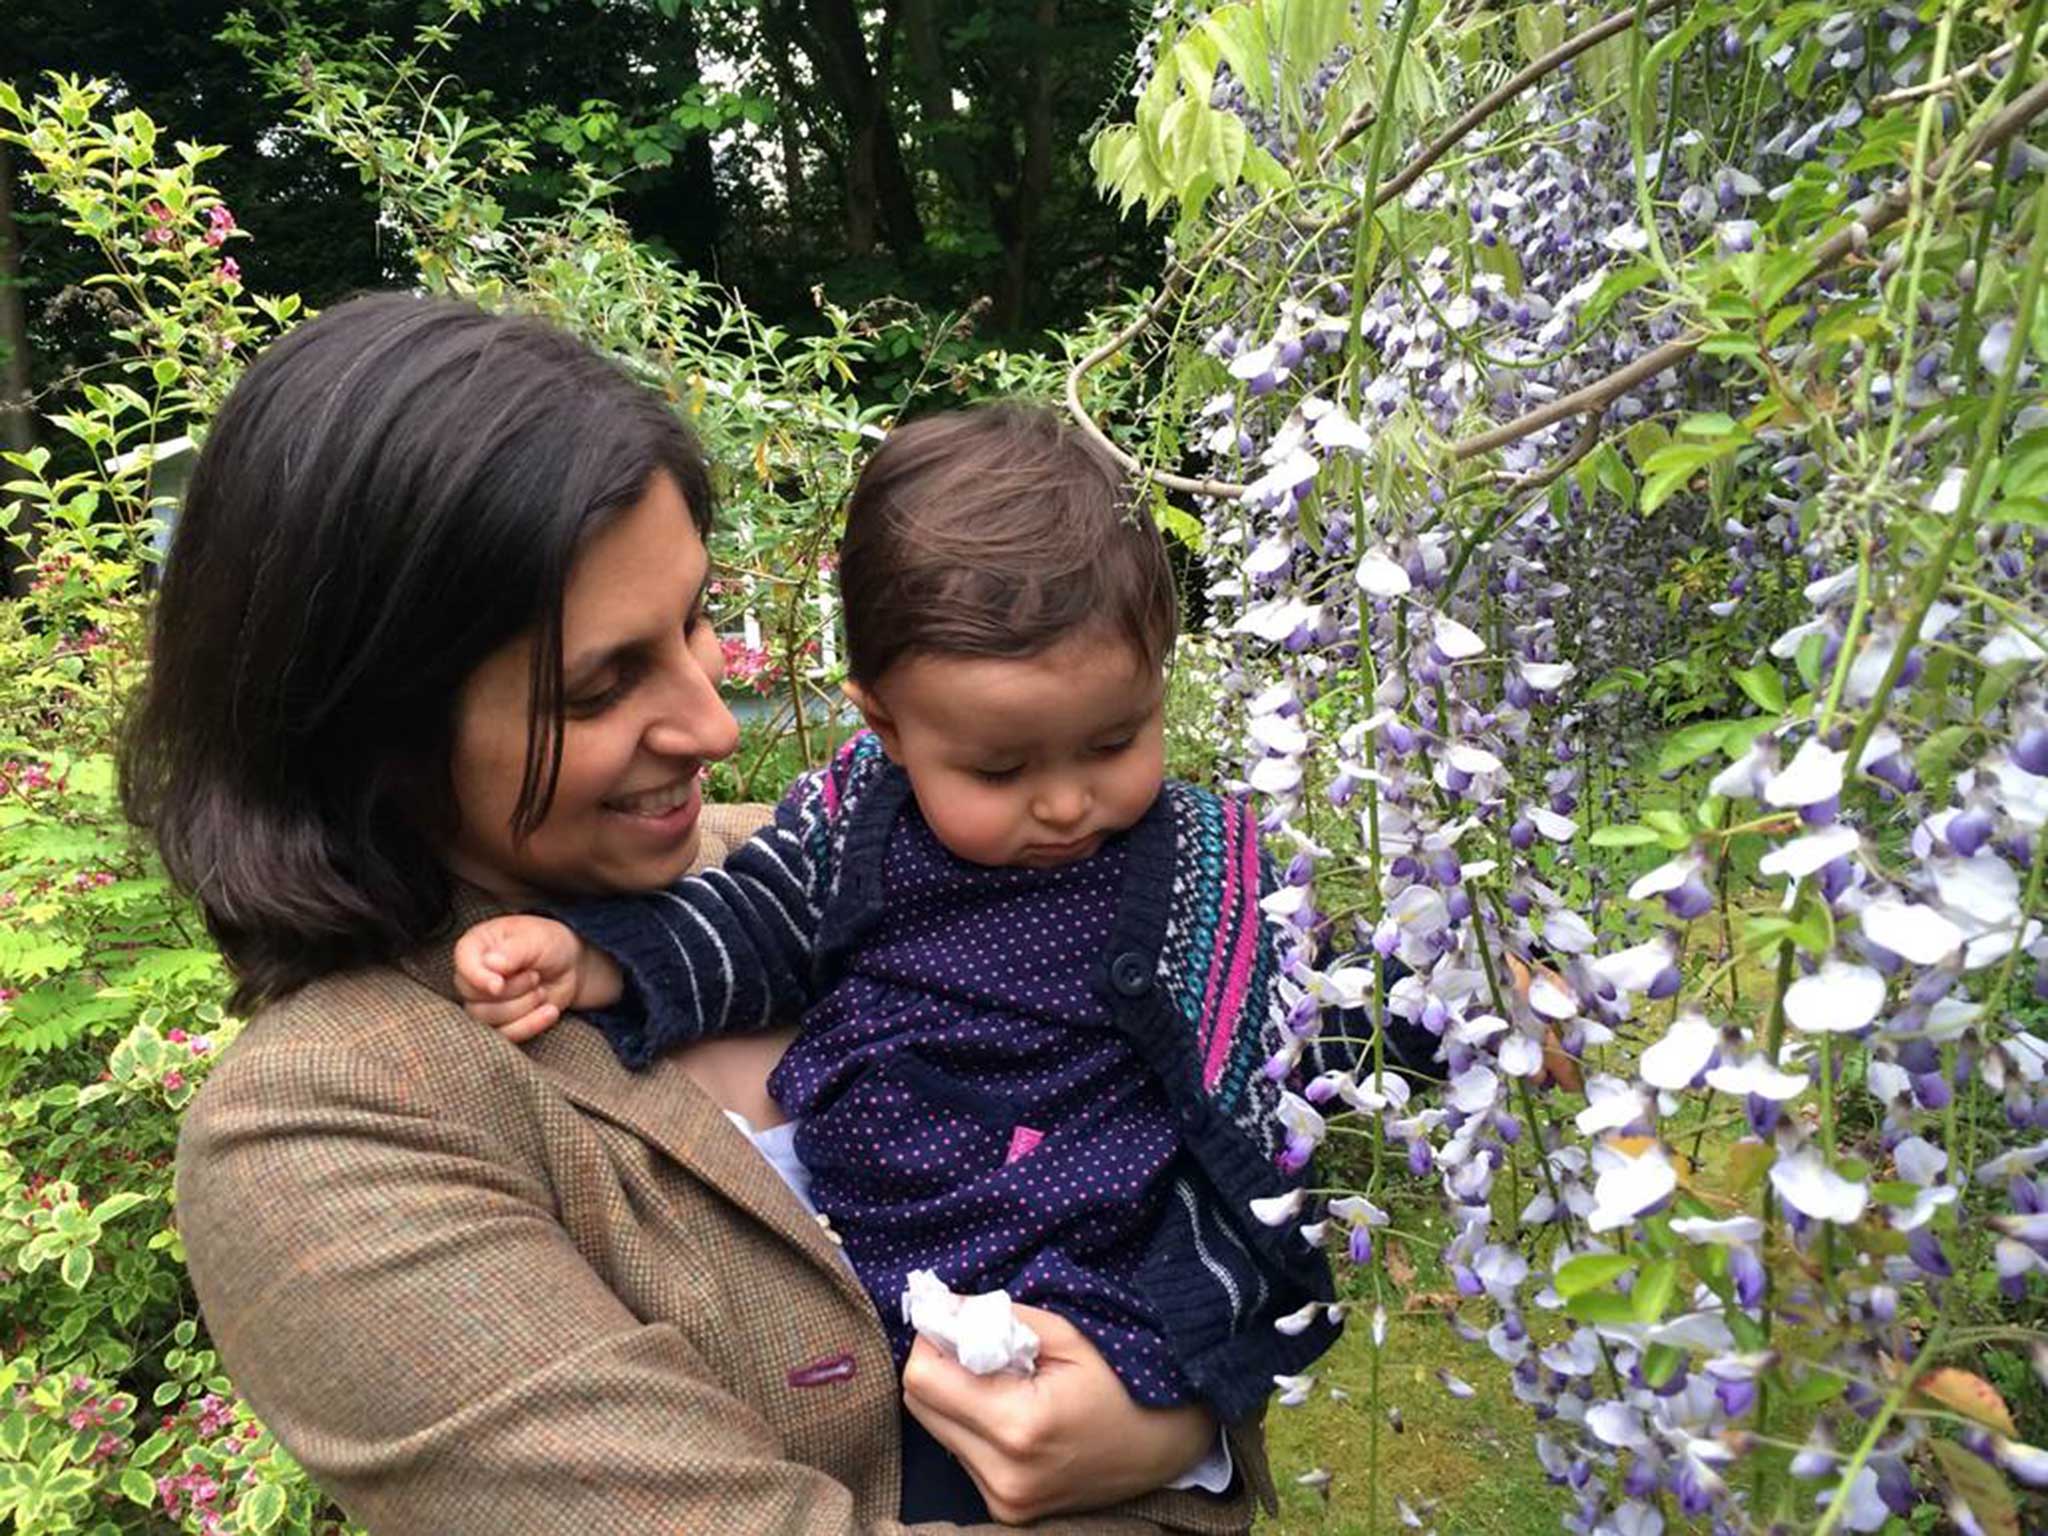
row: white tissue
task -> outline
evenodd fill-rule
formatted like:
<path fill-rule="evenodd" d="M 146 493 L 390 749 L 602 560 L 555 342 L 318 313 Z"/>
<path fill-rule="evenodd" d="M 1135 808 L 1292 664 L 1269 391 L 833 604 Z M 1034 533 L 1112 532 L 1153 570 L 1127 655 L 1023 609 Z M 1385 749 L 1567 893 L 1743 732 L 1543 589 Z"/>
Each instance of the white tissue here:
<path fill-rule="evenodd" d="M 1017 1318 L 1010 1296 L 1004 1289 L 970 1297 L 955 1294 L 930 1269 L 909 1272 L 901 1302 L 903 1318 L 922 1336 L 950 1352 L 967 1370 L 981 1376 L 1006 1370 L 1027 1376 L 1033 1374 L 1040 1343 L 1034 1332 Z"/>

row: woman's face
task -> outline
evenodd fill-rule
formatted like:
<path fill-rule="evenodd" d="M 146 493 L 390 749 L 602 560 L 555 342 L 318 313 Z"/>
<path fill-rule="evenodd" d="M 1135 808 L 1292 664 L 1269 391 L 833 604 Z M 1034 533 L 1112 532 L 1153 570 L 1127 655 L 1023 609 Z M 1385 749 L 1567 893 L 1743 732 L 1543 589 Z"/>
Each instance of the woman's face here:
<path fill-rule="evenodd" d="M 679 488 L 667 474 L 656 474 L 642 499 L 590 540 L 570 571 L 563 602 L 563 735 L 559 778 L 546 817 L 528 838 L 516 841 L 510 828 L 526 757 L 532 637 L 519 637 L 488 657 L 469 678 L 459 697 L 451 769 L 460 824 L 449 857 L 453 872 L 504 898 L 649 890 L 668 884 L 689 869 L 697 850 L 701 770 L 736 750 L 739 728 L 716 691 L 723 671 L 721 647 L 704 613 L 709 558 Z"/>

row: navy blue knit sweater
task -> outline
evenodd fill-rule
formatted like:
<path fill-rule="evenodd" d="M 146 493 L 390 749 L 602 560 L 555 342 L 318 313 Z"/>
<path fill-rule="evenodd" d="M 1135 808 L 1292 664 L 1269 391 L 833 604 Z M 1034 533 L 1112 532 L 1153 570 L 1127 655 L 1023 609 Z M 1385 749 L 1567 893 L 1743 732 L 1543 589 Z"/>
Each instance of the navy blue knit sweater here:
<path fill-rule="evenodd" d="M 813 1189 L 903 1356 L 911 1341 L 896 1304 L 908 1269 L 929 1267 L 962 1292 L 1002 1288 L 1073 1320 L 1143 1403 L 1205 1399 L 1228 1421 L 1256 1409 L 1279 1373 L 1297 1373 L 1333 1342 L 1337 1326 L 1321 1311 L 1303 1332 L 1281 1335 L 1273 1320 L 1333 1294 L 1326 1261 L 1289 1223 L 1269 1228 L 1250 1218 L 1249 1203 L 1295 1187 L 1275 1165 L 1277 1088 L 1261 1070 L 1286 1028 L 1271 934 L 1257 901 L 1272 884 L 1247 808 L 1190 786 L 1170 783 L 1143 820 L 1084 863 L 1047 871 L 984 869 L 950 855 L 925 826 L 902 772 L 865 733 L 790 791 L 770 825 L 717 869 L 658 894 L 583 903 L 556 913 L 617 960 L 629 979 L 623 1006 L 593 1015 L 629 1066 L 706 1035 L 749 1029 L 812 1008 L 769 1087 L 793 1118 Z"/>

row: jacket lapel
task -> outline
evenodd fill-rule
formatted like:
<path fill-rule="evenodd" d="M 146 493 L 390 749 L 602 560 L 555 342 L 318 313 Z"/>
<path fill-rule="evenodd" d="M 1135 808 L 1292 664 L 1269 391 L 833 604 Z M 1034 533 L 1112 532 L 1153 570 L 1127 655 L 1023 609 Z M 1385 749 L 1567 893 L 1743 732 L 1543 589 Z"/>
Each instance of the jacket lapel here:
<path fill-rule="evenodd" d="M 873 1306 L 835 1245 L 773 1169 L 674 1057 L 660 1059 L 643 1072 L 630 1072 L 617 1061 L 599 1031 L 572 1017 L 522 1047 L 530 1063 L 578 1107 L 624 1129 L 703 1181 L 723 1198 L 787 1240 L 865 1310 Z M 478 921 L 513 910 L 474 886 L 458 882 L 454 890 L 450 925 L 437 939 L 400 963 L 402 969 L 423 985 L 454 1001 L 453 952 L 456 937 Z M 724 847 L 706 852 L 722 859 Z"/>

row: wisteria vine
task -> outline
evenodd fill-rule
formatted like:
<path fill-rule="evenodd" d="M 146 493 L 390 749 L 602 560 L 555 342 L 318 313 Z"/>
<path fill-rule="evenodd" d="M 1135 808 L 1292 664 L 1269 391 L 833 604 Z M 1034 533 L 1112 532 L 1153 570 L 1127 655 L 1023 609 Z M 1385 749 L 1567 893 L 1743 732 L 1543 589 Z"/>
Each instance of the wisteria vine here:
<path fill-rule="evenodd" d="M 1676 1519 L 1719 1532 L 1873 1530 L 1932 1501 L 1960 1531 L 2016 1534 L 2039 1515 L 2048 1466 L 1972 1359 L 1989 1342 L 2026 1352 L 2047 1384 L 2048 1042 L 2027 1027 L 2048 997 L 2048 300 L 2048 161 L 2041 0 L 1996 17 L 1957 6 L 1696 4 L 1464 14 L 1410 0 L 1307 26 L 1286 0 L 1209 8 L 1160 7 L 1140 63 L 1137 151 L 1097 158 L 1110 189 L 1178 203 L 1173 264 L 1156 297 L 1070 373 L 1068 406 L 1089 430 L 1087 375 L 1158 329 L 1176 339 L 1148 445 L 1116 450 L 1201 516 L 1208 623 L 1243 732 L 1242 778 L 1289 878 L 1267 911 L 1285 930 L 1298 1033 L 1268 1069 L 1295 1078 L 1313 1038 L 1345 1030 L 1365 1047 L 1357 1070 L 1323 1072 L 1286 1097 L 1291 1156 L 1304 1161 L 1339 1133 L 1366 1146 L 1362 1186 L 1256 1213 L 1340 1248 L 1356 1271 L 1343 1307 L 1370 1312 L 1371 1512 L 1380 1511 L 1379 1357 L 1398 1297 L 1379 1234 L 1416 1180 L 1440 1191 L 1459 1332 L 1486 1343 L 1535 1419 L 1534 1455 L 1574 1495 L 1569 1530 L 1652 1536 Z M 1427 1064 L 1396 1071 L 1393 1031 L 1429 1041 Z M 1328 1388 L 1306 1376 L 1278 1383 L 1284 1405 Z"/>

